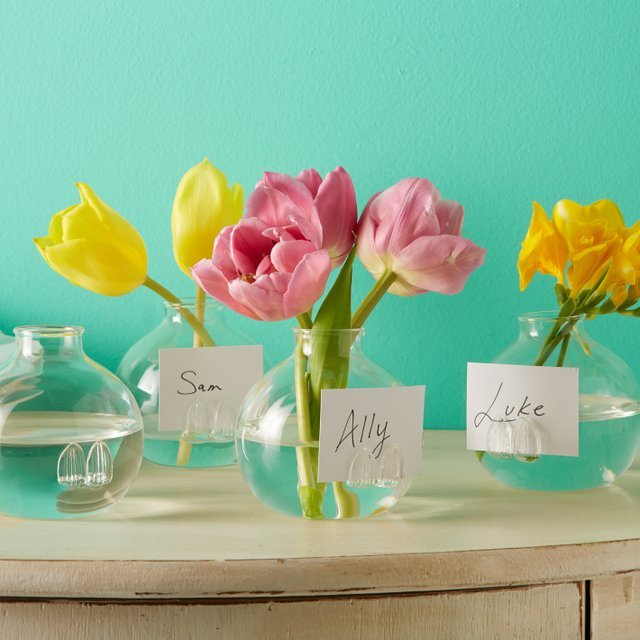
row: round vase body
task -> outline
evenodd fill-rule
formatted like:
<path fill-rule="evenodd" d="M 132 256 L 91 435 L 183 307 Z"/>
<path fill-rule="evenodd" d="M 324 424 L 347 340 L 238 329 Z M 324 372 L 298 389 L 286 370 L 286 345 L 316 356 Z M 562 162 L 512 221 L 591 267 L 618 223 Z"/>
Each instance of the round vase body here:
<path fill-rule="evenodd" d="M 85 516 L 104 510 L 123 498 L 137 474 L 142 460 L 143 428 L 141 415 L 133 397 L 120 380 L 84 355 L 81 340 L 82 329 L 78 327 L 34 326 L 16 328 L 17 353 L 0 371 L 0 513 L 26 518 L 58 519 Z"/>
<path fill-rule="evenodd" d="M 117 374 L 124 382 L 136 398 L 143 416 L 145 437 L 144 458 L 160 465 L 194 468 L 205 468 L 225 466 L 236 462 L 236 453 L 234 439 L 235 415 L 224 411 L 210 411 L 211 419 L 226 423 L 212 425 L 208 419 L 197 420 L 194 425 L 178 424 L 172 430 L 160 430 L 158 420 L 159 398 L 159 351 L 163 349 L 200 347 L 205 349 L 217 347 L 202 347 L 192 328 L 182 315 L 180 310 L 185 309 L 202 318 L 203 325 L 218 346 L 236 346 L 254 344 L 249 338 L 232 328 L 225 318 L 226 308 L 215 301 L 208 300 L 197 307 L 195 301 L 187 299 L 183 304 L 164 303 L 164 316 L 159 325 L 133 345 L 124 356 L 117 370 Z M 197 414 L 198 407 L 194 405 L 193 415 Z"/>
<path fill-rule="evenodd" d="M 401 477 L 401 470 L 397 468 L 391 472 L 392 478 L 372 478 L 367 471 L 368 459 L 354 457 L 348 481 L 322 484 L 316 482 L 319 446 L 318 423 L 312 438 L 301 434 L 299 391 L 296 383 L 305 385 L 311 374 L 315 350 L 326 348 L 327 341 L 331 342 L 334 367 L 348 374 L 346 388 L 355 389 L 382 388 L 402 385 L 395 377 L 365 356 L 361 346 L 362 330 L 355 330 L 315 332 L 296 329 L 295 354 L 264 375 L 247 394 L 239 413 L 236 436 L 239 463 L 244 480 L 257 498 L 271 509 L 288 515 L 321 518 L 365 517 L 383 512 L 392 507 L 410 486 L 410 480 Z M 314 485 L 320 492 L 314 513 L 303 505 L 306 485 Z M 329 372 L 325 388 L 344 388 L 344 384 L 338 385 Z M 349 504 L 349 509 L 341 509 L 340 504 Z"/>
<path fill-rule="evenodd" d="M 620 357 L 590 338 L 585 329 L 586 321 L 582 318 L 574 318 L 570 329 L 566 352 L 562 366 L 579 368 L 579 453 L 577 457 L 547 455 L 512 455 L 508 452 L 481 454 L 482 464 L 498 481 L 510 486 L 532 490 L 553 491 L 564 491 L 588 489 L 611 484 L 631 466 L 640 446 L 640 392 L 636 379 L 628 366 Z M 495 359 L 495 363 L 533 365 L 540 356 L 546 340 L 557 321 L 553 314 L 533 313 L 520 316 L 520 334 L 517 340 Z M 560 345 L 547 359 L 543 366 L 557 366 L 562 351 Z M 498 430 L 503 426 L 493 424 Z"/>

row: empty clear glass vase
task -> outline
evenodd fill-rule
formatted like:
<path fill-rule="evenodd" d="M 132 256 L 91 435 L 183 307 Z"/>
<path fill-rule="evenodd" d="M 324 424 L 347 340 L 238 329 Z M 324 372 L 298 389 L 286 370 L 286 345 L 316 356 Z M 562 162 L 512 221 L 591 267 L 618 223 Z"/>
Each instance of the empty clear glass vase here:
<path fill-rule="evenodd" d="M 316 332 L 309 330 L 295 329 L 295 348 L 292 356 L 265 374 L 248 393 L 240 410 L 237 426 L 238 459 L 243 478 L 255 496 L 268 507 L 288 515 L 318 519 L 364 517 L 383 512 L 392 507 L 410 486 L 410 480 L 402 476 L 402 460 L 398 460 L 391 449 L 384 478 L 372 473 L 368 454 L 356 454 L 351 464 L 348 480 L 344 482 L 318 483 L 319 427 L 312 436 L 305 435 L 301 429 L 298 385 L 306 385 L 315 350 L 324 347 L 329 333 L 337 362 L 348 371 L 347 388 L 382 388 L 402 385 L 397 379 L 366 356 L 362 349 L 363 329 L 353 330 Z M 333 380 L 325 388 L 345 386 Z M 308 405 L 304 403 L 303 411 L 308 411 Z"/>
<path fill-rule="evenodd" d="M 17 353 L 0 371 L 0 512 L 8 515 L 29 518 L 70 518 L 88 515 L 104 510 L 120 500 L 126 494 L 141 465 L 143 442 L 142 419 L 134 398 L 120 380 L 85 355 L 82 348 L 82 328 L 61 326 L 32 326 L 16 328 Z"/>
<path fill-rule="evenodd" d="M 199 318 L 210 336 L 218 346 L 235 346 L 255 344 L 252 340 L 231 326 L 226 318 L 227 308 L 212 299 L 197 304 L 194 298 L 185 298 L 181 304 L 163 303 L 164 315 L 160 323 L 149 333 L 139 340 L 127 351 L 117 370 L 117 374 L 126 384 L 138 402 L 143 416 L 145 436 L 144 458 L 160 465 L 194 468 L 220 467 L 236 463 L 236 453 L 234 439 L 236 412 L 215 409 L 195 404 L 185 418 L 185 424 L 176 424 L 173 430 L 160 430 L 158 421 L 159 399 L 159 353 L 160 349 L 202 347 L 200 340 L 182 314 L 185 309 Z"/>
<path fill-rule="evenodd" d="M 613 483 L 632 463 L 640 446 L 640 390 L 631 369 L 621 358 L 591 338 L 585 328 L 587 321 L 582 317 L 563 319 L 567 339 L 565 353 L 561 342 L 549 355 L 544 353 L 547 338 L 558 320 L 554 314 L 542 312 L 523 315 L 519 318 L 520 330 L 518 339 L 495 359 L 495 363 L 527 365 L 539 364 L 545 366 L 559 366 L 579 368 L 579 455 L 575 457 L 546 455 L 539 452 L 540 442 L 535 425 L 531 420 L 520 420 L 512 425 L 498 421 L 491 424 L 487 438 L 487 446 L 492 451 L 480 455 L 483 466 L 497 479 L 504 484 L 525 489 L 553 491 L 589 489 Z"/>

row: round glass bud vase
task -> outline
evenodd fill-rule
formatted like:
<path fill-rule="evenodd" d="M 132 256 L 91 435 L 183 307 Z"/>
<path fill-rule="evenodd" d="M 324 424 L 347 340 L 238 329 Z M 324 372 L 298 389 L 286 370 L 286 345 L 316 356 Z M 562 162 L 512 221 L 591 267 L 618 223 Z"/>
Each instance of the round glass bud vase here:
<path fill-rule="evenodd" d="M 483 466 L 499 481 L 510 486 L 533 490 L 554 491 L 589 489 L 613 483 L 632 463 L 640 446 L 640 390 L 632 371 L 621 358 L 589 337 L 585 328 L 585 319 L 581 317 L 563 319 L 563 329 L 556 348 L 549 354 L 547 339 L 558 321 L 553 313 L 531 313 L 519 317 L 520 331 L 518 339 L 495 359 L 495 363 L 573 367 L 579 369 L 579 455 L 575 457 L 547 455 L 539 453 L 543 437 L 533 419 L 523 418 L 509 424 L 494 416 L 487 435 L 487 446 L 492 451 L 480 455 Z"/>
<path fill-rule="evenodd" d="M 236 413 L 223 406 L 212 407 L 200 400 L 195 400 L 185 418 L 185 424 L 177 424 L 173 430 L 159 430 L 158 418 L 159 400 L 159 353 L 160 349 L 203 347 L 190 324 L 184 318 L 183 311 L 187 310 L 198 317 L 217 346 L 237 346 L 255 344 L 251 339 L 234 329 L 226 320 L 227 308 L 210 299 L 196 305 L 195 298 L 185 298 L 182 304 L 163 303 L 164 315 L 161 322 L 148 334 L 135 343 L 124 356 L 117 370 L 117 374 L 129 388 L 139 405 L 143 416 L 145 436 L 144 458 L 160 465 L 194 468 L 205 468 L 225 466 L 236 462 L 234 437 Z"/>
<path fill-rule="evenodd" d="M 306 395 L 315 352 L 326 348 L 329 339 L 335 365 L 348 372 L 347 388 L 382 388 L 402 385 L 397 379 L 365 356 L 361 345 L 363 330 L 325 331 L 295 329 L 295 349 L 292 356 L 265 374 L 247 394 L 239 412 L 236 433 L 239 464 L 244 480 L 257 498 L 270 508 L 288 515 L 322 519 L 337 519 L 368 516 L 383 512 L 392 507 L 410 486 L 410 480 L 402 477 L 402 458 L 393 447 L 386 449 L 380 473 L 373 471 L 372 459 L 368 451 L 356 453 L 350 466 L 349 478 L 346 482 L 318 483 L 317 478 L 319 447 L 319 409 L 313 436 L 305 436 L 302 415 L 309 411 L 309 403 L 299 403 L 300 388 L 304 386 Z M 331 374 L 328 383 L 324 388 L 331 388 Z"/>
<path fill-rule="evenodd" d="M 15 355 L 0 371 L 0 513 L 19 517 L 55 519 L 78 517 L 102 511 L 117 502 L 126 494 L 140 467 L 143 444 L 142 418 L 133 397 L 119 379 L 85 355 L 82 346 L 82 328 L 61 326 L 26 326 L 16 328 L 17 350 Z"/>

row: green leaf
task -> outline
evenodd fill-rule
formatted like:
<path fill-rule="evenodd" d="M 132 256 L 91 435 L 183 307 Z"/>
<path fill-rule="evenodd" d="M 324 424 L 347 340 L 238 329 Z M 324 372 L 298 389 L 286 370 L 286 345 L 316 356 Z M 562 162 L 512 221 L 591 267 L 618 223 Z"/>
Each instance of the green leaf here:
<path fill-rule="evenodd" d="M 569 297 L 566 287 L 561 283 L 556 283 L 555 288 L 555 292 L 556 296 L 559 306 L 563 305 Z"/>
<path fill-rule="evenodd" d="M 311 332 L 311 352 L 309 358 L 309 371 L 310 375 L 309 386 L 311 422 L 311 430 L 315 438 L 319 437 L 320 406 L 322 389 L 346 388 L 348 379 L 349 365 L 350 343 L 344 344 L 345 337 L 331 332 L 351 328 L 351 304 L 352 270 L 356 253 L 355 246 L 349 254 L 335 282 L 317 313 Z"/>

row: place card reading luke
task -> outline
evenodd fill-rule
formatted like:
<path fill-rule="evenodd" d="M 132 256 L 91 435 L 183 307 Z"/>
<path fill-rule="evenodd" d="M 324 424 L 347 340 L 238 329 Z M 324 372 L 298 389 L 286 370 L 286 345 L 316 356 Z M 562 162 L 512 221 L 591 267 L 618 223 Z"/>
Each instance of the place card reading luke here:
<path fill-rule="evenodd" d="M 421 473 L 423 422 L 425 386 L 361 389 L 326 389 L 322 391 L 321 401 L 319 465 L 318 478 L 319 482 L 348 481 L 358 484 L 393 481 L 401 478 L 417 476 Z M 358 477 L 353 477 L 354 461 L 357 457 Z"/>
<path fill-rule="evenodd" d="M 468 363 L 467 376 L 467 449 L 481 451 L 488 451 L 487 443 L 491 436 L 490 429 L 522 429 L 523 425 L 530 433 L 535 432 L 539 454 L 566 456 L 577 456 L 579 452 L 579 372 L 577 368 L 478 363 Z M 531 452 L 516 452 L 526 456 Z M 499 449 L 497 453 L 511 453 Z M 514 430 L 513 440 L 518 438 Z M 508 438 L 512 438 L 510 431 Z"/>
<path fill-rule="evenodd" d="M 160 431 L 169 431 L 184 430 L 187 420 L 187 414 L 196 401 L 201 401 L 201 406 L 218 407 L 224 402 L 226 412 L 236 415 L 241 403 L 250 387 L 259 379 L 263 371 L 262 347 L 258 345 L 250 346 L 221 346 L 201 348 L 183 348 L 161 349 L 159 353 L 159 406 L 158 427 Z"/>

